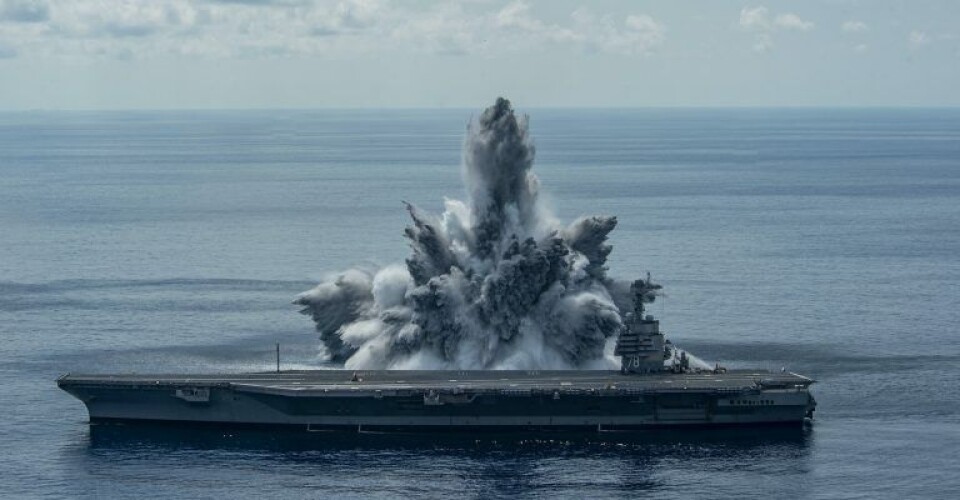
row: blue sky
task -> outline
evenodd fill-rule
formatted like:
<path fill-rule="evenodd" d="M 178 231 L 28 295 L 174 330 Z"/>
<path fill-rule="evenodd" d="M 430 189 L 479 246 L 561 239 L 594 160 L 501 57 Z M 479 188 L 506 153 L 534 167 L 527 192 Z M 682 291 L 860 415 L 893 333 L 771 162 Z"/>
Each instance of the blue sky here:
<path fill-rule="evenodd" d="M 124 109 L 394 107 L 478 107 L 503 94 L 524 107 L 757 106 L 960 106 L 960 1 L 708 1 L 500 0 L 463 2 L 364 0 L 151 0 L 0 0 L 0 110 L 43 109 Z"/>

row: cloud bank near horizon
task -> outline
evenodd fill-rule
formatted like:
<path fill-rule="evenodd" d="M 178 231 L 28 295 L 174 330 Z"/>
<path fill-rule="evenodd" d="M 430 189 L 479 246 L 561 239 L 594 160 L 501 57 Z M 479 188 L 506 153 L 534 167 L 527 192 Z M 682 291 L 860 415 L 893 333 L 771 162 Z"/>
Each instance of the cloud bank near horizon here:
<path fill-rule="evenodd" d="M 465 4 L 437 2 L 420 9 L 384 0 L 299 1 L 295 0 L 225 0 L 198 2 L 183 0 L 116 0 L 110 1 L 0 0 L 0 16 L 6 45 L 15 48 L 18 54 L 40 57 L 85 57 L 147 58 L 165 55 L 209 57 L 270 57 L 347 55 L 386 51 L 411 51 L 435 54 L 488 54 L 509 51 L 531 51 L 553 46 L 569 50 L 642 55 L 653 51 L 666 39 L 665 27 L 655 18 L 641 11 L 618 16 L 596 12 L 585 6 L 573 10 L 566 18 L 548 22 L 537 16 L 530 3 L 514 1 L 503 4 Z"/>
<path fill-rule="evenodd" d="M 960 16 L 960 3 L 937 0 L 914 5 L 900 0 L 881 0 L 868 4 L 815 1 L 801 3 L 696 1 L 680 2 L 489 0 L 465 2 L 369 0 L 0 0 L 0 105 L 0 109 L 259 108 L 280 107 L 471 107 L 498 94 L 510 94 L 527 106 L 703 106 L 960 105 L 960 34 L 952 20 Z"/>

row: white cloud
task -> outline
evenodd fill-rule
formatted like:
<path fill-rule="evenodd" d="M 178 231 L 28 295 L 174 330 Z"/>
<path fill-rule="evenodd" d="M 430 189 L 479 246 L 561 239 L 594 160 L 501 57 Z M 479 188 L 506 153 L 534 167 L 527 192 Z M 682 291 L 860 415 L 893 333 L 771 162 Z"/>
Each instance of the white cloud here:
<path fill-rule="evenodd" d="M 797 15 L 793 13 L 785 13 L 777 16 L 774 20 L 774 25 L 778 27 L 790 30 L 808 31 L 814 28 L 814 24 L 811 22 L 805 21 Z"/>
<path fill-rule="evenodd" d="M 74 38 L 131 37 L 145 37 L 165 31 L 181 29 L 195 20 L 197 12 L 188 2 L 139 2 L 135 0 L 115 0 L 107 2 L 65 2 L 58 4 L 51 21 L 51 27 L 56 33 Z"/>
<path fill-rule="evenodd" d="M 542 31 L 547 28 L 542 22 L 531 17 L 529 4 L 521 1 L 516 1 L 505 6 L 494 15 L 495 24 L 500 27 L 505 27 L 516 28 L 531 31 Z"/>
<path fill-rule="evenodd" d="M 649 15 L 641 14 L 629 15 L 621 20 L 609 15 L 597 15 L 586 9 L 579 9 L 570 16 L 574 23 L 572 29 L 573 38 L 579 46 L 588 50 L 624 54 L 649 54 L 664 42 L 666 37 L 666 30 L 665 26 Z"/>
<path fill-rule="evenodd" d="M 850 20 L 851 21 L 845 21 L 841 26 L 841 31 L 848 33 L 854 33 L 863 32 L 868 30 L 868 26 L 863 22 Z"/>
<path fill-rule="evenodd" d="M 483 52 L 488 42 L 478 31 L 461 6 L 451 3 L 409 19 L 404 22 L 394 24 L 388 36 L 396 44 L 416 50 L 438 54 L 457 55 L 473 52 Z"/>
<path fill-rule="evenodd" d="M 326 9 L 318 8 L 309 11 L 308 17 L 313 26 L 311 33 L 317 35 L 331 35 L 360 32 L 376 25 L 384 14 L 383 5 L 377 0 L 351 0 L 338 3 L 331 8 Z"/>
<path fill-rule="evenodd" d="M 855 46 L 854 47 L 854 51 L 858 53 L 862 53 L 867 51 L 869 47 L 868 46 L 867 44 L 859 44 Z"/>
<path fill-rule="evenodd" d="M 650 16 L 646 15 L 629 15 L 626 19 L 625 23 L 629 29 L 639 32 L 646 33 L 652 39 L 656 39 L 658 42 L 663 40 L 665 31 L 665 27 L 660 23 Z"/>
<path fill-rule="evenodd" d="M 803 20 L 800 16 L 794 13 L 782 13 L 772 17 L 769 9 L 763 6 L 745 7 L 740 10 L 739 24 L 740 28 L 748 32 L 754 33 L 754 42 L 752 47 L 755 52 L 765 52 L 773 47 L 773 37 L 775 32 L 782 31 L 810 31 L 815 27 L 813 22 Z"/>
<path fill-rule="evenodd" d="M 513 41 L 511 45 L 528 43 L 533 45 L 554 44 L 565 44 L 587 50 L 623 54 L 650 54 L 654 48 L 664 43 L 666 28 L 651 16 L 644 14 L 631 14 L 622 19 L 609 15 L 598 15 L 585 8 L 578 9 L 571 14 L 571 25 L 548 24 L 532 16 L 529 5 L 524 2 L 518 1 L 505 6 L 493 17 L 494 25 L 501 30 L 500 36 Z"/>
<path fill-rule="evenodd" d="M 768 16 L 769 12 L 767 8 L 762 6 L 752 8 L 748 7 L 742 8 L 740 15 L 739 25 L 743 28 L 749 30 L 760 30 L 765 31 L 771 29 L 771 24 Z"/>
<path fill-rule="evenodd" d="M 549 25 L 534 17 L 530 13 L 530 5 L 521 1 L 516 1 L 505 6 L 493 15 L 493 25 L 516 35 L 531 35 L 534 39 L 541 38 L 533 41 L 575 41 L 580 38 L 571 29 L 557 25 Z"/>
<path fill-rule="evenodd" d="M 551 46 L 567 46 L 574 50 L 596 51 L 630 55 L 648 55 L 665 41 L 666 28 L 653 17 L 640 13 L 626 15 L 594 14 L 584 9 L 576 11 L 564 22 L 546 22 L 526 2 L 495 3 L 481 2 L 461 3 L 437 1 L 414 8 L 408 4 L 383 0 L 175 0 L 52 0 L 48 9 L 43 2 L 23 0 L 0 0 L 4 15 L 23 21 L 6 34 L 17 40 L 18 53 L 46 57 L 101 57 L 146 58 L 167 54 L 209 57 L 249 56 L 264 57 L 329 54 L 347 55 L 367 52 L 418 51 L 447 54 L 502 52 L 535 52 Z"/>
<path fill-rule="evenodd" d="M 756 7 L 745 7 L 741 9 L 739 21 L 740 27 L 749 31 L 775 31 L 779 29 L 792 30 L 808 31 L 814 28 L 814 23 L 804 20 L 795 13 L 782 13 L 771 18 L 769 9 L 763 6 Z"/>
<path fill-rule="evenodd" d="M 927 33 L 922 31 L 914 30 L 909 34 L 908 39 L 909 44 L 914 47 L 918 47 L 930 44 L 934 40 Z"/>
<path fill-rule="evenodd" d="M 208 2 L 224 4 L 232 4 L 254 6 L 292 6 L 309 4 L 311 0 L 207 0 Z"/>

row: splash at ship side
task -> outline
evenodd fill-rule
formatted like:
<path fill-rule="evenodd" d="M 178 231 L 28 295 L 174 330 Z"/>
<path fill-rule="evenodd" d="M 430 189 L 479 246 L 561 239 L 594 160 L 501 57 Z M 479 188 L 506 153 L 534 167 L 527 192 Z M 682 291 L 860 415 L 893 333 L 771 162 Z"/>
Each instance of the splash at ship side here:
<path fill-rule="evenodd" d="M 352 369 L 597 369 L 620 367 L 612 352 L 617 335 L 626 328 L 635 298 L 630 283 L 608 277 L 606 263 L 612 249 L 606 240 L 618 221 L 612 216 L 583 216 L 564 227 L 539 200 L 539 182 L 532 170 L 536 150 L 529 136 L 527 116 L 518 117 L 507 99 L 500 98 L 468 126 L 463 148 L 462 173 L 467 193 L 466 201 L 446 199 L 444 212 L 436 216 L 410 204 L 405 205 L 412 221 L 404 233 L 413 251 L 404 264 L 375 269 L 353 268 L 299 295 L 295 301 L 315 321 L 326 359 Z M 641 302 L 653 302 L 655 293 L 640 296 Z"/>

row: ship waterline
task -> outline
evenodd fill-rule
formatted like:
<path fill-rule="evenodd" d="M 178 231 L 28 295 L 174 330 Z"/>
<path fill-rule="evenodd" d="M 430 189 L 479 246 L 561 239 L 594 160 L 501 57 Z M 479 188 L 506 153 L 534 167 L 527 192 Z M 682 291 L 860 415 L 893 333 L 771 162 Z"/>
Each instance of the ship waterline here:
<path fill-rule="evenodd" d="M 619 430 L 670 427 L 766 425 L 800 425 L 812 416 L 816 404 L 808 389 L 813 380 L 796 374 L 741 370 L 695 373 L 626 374 L 615 371 L 375 371 L 315 370 L 231 375 L 64 375 L 56 383 L 86 404 L 91 422 L 158 422 L 253 426 L 279 426 L 300 428 L 305 431 L 344 430 L 568 429 Z"/>

